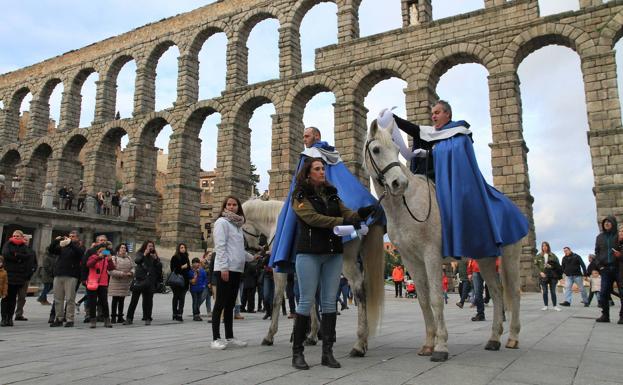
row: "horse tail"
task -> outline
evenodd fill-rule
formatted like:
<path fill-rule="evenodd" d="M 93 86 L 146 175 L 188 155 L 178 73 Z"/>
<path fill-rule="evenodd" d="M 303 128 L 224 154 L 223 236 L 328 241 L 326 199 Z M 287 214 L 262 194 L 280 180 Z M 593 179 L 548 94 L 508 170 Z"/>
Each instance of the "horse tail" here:
<path fill-rule="evenodd" d="M 380 325 L 384 302 L 384 270 L 385 262 L 384 260 L 383 227 L 379 225 L 374 225 L 369 227 L 369 232 L 363 240 L 361 248 L 361 254 L 364 267 L 365 280 L 364 278 L 366 297 L 368 326 L 370 335 L 375 335 Z"/>

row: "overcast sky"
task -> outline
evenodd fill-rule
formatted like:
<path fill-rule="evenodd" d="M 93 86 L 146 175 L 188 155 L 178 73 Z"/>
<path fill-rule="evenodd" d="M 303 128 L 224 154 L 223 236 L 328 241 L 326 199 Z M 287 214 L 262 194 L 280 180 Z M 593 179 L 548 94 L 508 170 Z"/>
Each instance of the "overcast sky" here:
<path fill-rule="evenodd" d="M 548 240 L 557 254 L 562 255 L 562 247 L 567 245 L 585 257 L 592 250 L 597 229 L 591 163 L 586 136 L 588 128 L 579 58 L 571 49 L 551 45 L 530 55 L 519 66 L 522 98 L 524 135 L 528 147 L 531 192 L 535 199 L 534 207 L 537 241 Z M 0 73 L 11 71 L 130 30 L 148 23 L 208 4 L 214 1 L 118 0 L 90 2 L 77 0 L 22 0 L 4 3 L 0 18 Z M 486 179 L 492 181 L 489 143 L 491 139 L 486 68 L 476 64 L 455 66 L 442 77 L 436 92 L 453 105 L 455 119 L 466 119 L 472 126 L 478 160 Z M 301 28 L 304 71 L 314 70 L 314 49 L 337 42 L 336 5 L 322 2 L 306 15 Z M 268 20 L 258 24 L 249 37 L 250 83 L 278 77 L 277 21 Z M 200 97 L 204 99 L 218 95 L 224 88 L 226 38 L 220 33 L 207 41 L 200 54 Z M 365 36 L 401 27 L 400 0 L 362 0 L 360 19 L 361 36 Z M 275 113 L 272 104 L 257 109 L 250 123 L 252 131 L 252 159 L 261 173 L 260 191 L 267 188 L 270 163 L 270 114 Z M 406 83 L 399 79 L 391 79 L 378 84 L 365 99 L 371 121 L 383 107 L 398 106 L 397 114 L 405 116 L 404 90 Z M 168 108 L 175 99 L 177 50 L 174 46 L 159 60 L 157 84 L 157 109 Z M 325 93 L 316 96 L 307 106 L 304 120 L 306 125 L 316 125 L 323 130 L 324 139 L 333 142 L 333 94 Z M 216 114 L 206 120 L 200 136 L 202 140 L 202 169 L 212 169 L 216 161 L 216 126 L 221 117 Z M 117 109 L 124 118 L 131 115 L 135 67 L 132 61 L 120 72 Z M 483 0 L 433 0 L 433 18 L 438 19 L 484 7 Z M 83 89 L 82 126 L 88 126 L 93 119 L 96 73 L 88 79 Z M 539 0 L 542 15 L 578 9 L 578 0 Z M 62 87 L 58 86 L 51 97 L 51 116 L 58 121 Z M 171 129 L 165 128 L 158 137 L 156 145 L 166 150 Z M 28 101 L 24 101 L 22 109 L 28 109 Z"/>

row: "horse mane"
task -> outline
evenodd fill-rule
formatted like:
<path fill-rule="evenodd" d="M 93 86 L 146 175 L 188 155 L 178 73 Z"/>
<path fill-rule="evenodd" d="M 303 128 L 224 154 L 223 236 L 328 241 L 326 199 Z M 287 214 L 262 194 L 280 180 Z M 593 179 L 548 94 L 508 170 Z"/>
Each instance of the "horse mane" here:
<path fill-rule="evenodd" d="M 271 226 L 276 222 L 284 203 L 283 201 L 271 200 L 266 201 L 259 199 L 252 199 L 243 203 L 242 206 L 246 219 Z"/>

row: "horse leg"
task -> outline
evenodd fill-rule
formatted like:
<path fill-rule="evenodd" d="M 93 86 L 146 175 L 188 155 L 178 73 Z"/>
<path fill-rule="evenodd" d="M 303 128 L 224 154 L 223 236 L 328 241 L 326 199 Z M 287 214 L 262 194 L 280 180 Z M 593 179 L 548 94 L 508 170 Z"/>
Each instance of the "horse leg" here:
<path fill-rule="evenodd" d="M 281 309 L 281 302 L 283 301 L 284 293 L 285 286 L 287 282 L 287 274 L 283 273 L 274 272 L 273 275 L 274 283 L 275 287 L 273 299 L 273 304 L 271 322 L 268 332 L 266 336 L 263 340 L 261 344 L 264 345 L 269 346 L 273 345 L 274 340 L 274 336 L 278 330 L 278 325 L 279 317 Z"/>
<path fill-rule="evenodd" d="M 418 302 L 422 311 L 425 324 L 426 335 L 424 344 L 418 352 L 418 355 L 423 356 L 431 356 L 433 352 L 435 344 L 435 335 L 436 331 L 433 313 L 430 302 L 430 292 L 427 275 L 424 262 L 421 260 L 414 257 L 409 258 L 405 258 L 403 253 L 403 260 L 409 272 L 413 272 L 413 278 L 415 282 L 418 295 Z"/>
<path fill-rule="evenodd" d="M 317 305 L 314 300 L 312 303 L 311 311 L 310 315 L 311 319 L 311 326 L 310 331 L 304 343 L 304 344 L 308 346 L 312 345 L 316 345 L 318 340 L 319 322 L 318 316 Z"/>
<path fill-rule="evenodd" d="M 433 311 L 435 334 L 435 343 L 434 350 L 431 356 L 431 361 L 436 362 L 442 362 L 447 360 L 449 355 L 448 353 L 447 342 L 448 335 L 444 317 L 444 308 L 445 304 L 442 293 L 442 287 L 441 283 L 442 277 L 442 260 L 439 256 L 440 252 L 433 252 L 433 250 L 426 250 L 424 254 L 424 258 L 428 257 L 425 261 L 425 265 L 432 311 Z"/>
<path fill-rule="evenodd" d="M 369 331 L 367 319 L 367 306 L 364 282 L 364 276 L 359 269 L 356 258 L 358 253 L 358 248 L 352 247 L 347 247 L 344 251 L 343 273 L 348 280 L 353 291 L 353 295 L 357 302 L 358 319 L 357 334 L 357 340 L 350 352 L 350 357 L 363 357 L 367 351 L 368 347 L 368 337 Z"/>
<path fill-rule="evenodd" d="M 482 258 L 478 260 L 480 272 L 489 289 L 493 303 L 493 318 L 491 335 L 485 347 L 486 350 L 492 350 L 496 351 L 500 349 L 500 337 L 503 331 L 504 304 L 503 300 L 501 283 L 496 272 L 496 258 Z"/>
<path fill-rule="evenodd" d="M 519 320 L 520 300 L 520 251 L 521 245 L 518 243 L 504 247 L 503 252 L 503 256 L 500 269 L 501 273 L 502 284 L 504 288 L 504 296 L 505 303 L 511 312 L 509 332 L 509 337 L 505 348 L 517 349 L 519 346 L 520 318 Z"/>

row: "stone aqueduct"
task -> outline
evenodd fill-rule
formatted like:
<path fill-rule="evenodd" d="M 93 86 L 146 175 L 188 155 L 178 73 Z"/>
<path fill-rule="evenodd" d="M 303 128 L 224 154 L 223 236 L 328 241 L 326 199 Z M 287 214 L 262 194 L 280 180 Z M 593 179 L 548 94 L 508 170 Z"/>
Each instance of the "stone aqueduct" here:
<path fill-rule="evenodd" d="M 598 215 L 623 214 L 623 133 L 613 46 L 623 33 L 623 0 L 617 0 L 602 4 L 601 0 L 580 0 L 580 10 L 540 18 L 537 0 L 485 0 L 485 9 L 433 22 L 431 0 L 402 0 L 403 28 L 363 38 L 359 38 L 358 11 L 361 0 L 335 0 L 338 10 L 338 44 L 316 50 L 316 70 L 302 73 L 299 28 L 305 13 L 323 0 L 225 0 L 164 20 L 1 76 L 0 95 L 4 107 L 0 112 L 0 173 L 10 178 L 17 173 L 23 181 L 16 197 L 25 205 L 38 206 L 44 182 L 77 185 L 78 154 L 85 145 L 84 183 L 90 194 L 114 184 L 115 148 L 122 135 L 129 134 L 125 169 L 129 180 L 124 191 L 137 199 L 139 204 L 156 201 L 154 183 L 156 158 L 155 137 L 166 123 L 173 127 L 169 150 L 169 179 L 164 197 L 160 241 L 170 245 L 181 239 L 191 242 L 199 239 L 199 176 L 200 142 L 198 135 L 204 118 L 217 111 L 223 116 L 218 131 L 216 203 L 227 194 L 246 195 L 249 190 L 250 134 L 248 123 L 254 110 L 262 104 L 273 103 L 271 193 L 273 197 L 284 198 L 300 149 L 305 105 L 318 92 L 331 91 L 335 96 L 335 144 L 350 168 L 363 179 L 362 150 L 366 132 L 366 110 L 363 99 L 378 81 L 397 76 L 407 82 L 406 103 L 409 120 L 427 123 L 438 80 L 452 66 L 463 63 L 478 63 L 487 68 L 493 140 L 491 144 L 494 185 L 513 199 L 527 216 L 532 219 L 532 201 L 526 156 L 528 150 L 522 136 L 522 114 L 517 67 L 528 54 L 548 44 L 564 45 L 576 51 L 581 60 L 590 129 L 588 133 L 594 172 L 594 186 Z M 280 78 L 248 85 L 246 40 L 254 26 L 268 17 L 279 20 Z M 198 100 L 198 51 L 212 34 L 224 32 L 228 38 L 226 88 L 218 98 Z M 155 70 L 159 57 L 172 45 L 179 47 L 177 99 L 172 108 L 155 112 Z M 137 63 L 133 118 L 115 120 L 116 79 L 121 67 L 132 59 Z M 79 128 L 82 83 L 93 72 L 99 73 L 94 121 L 90 127 Z M 48 135 L 49 97 L 55 85 L 64 83 L 58 131 Z M 535 247 L 534 225 L 523 247 L 522 269 L 524 288 L 532 283 L 531 256 Z M 33 96 L 27 135 L 21 142 L 16 139 L 21 100 L 30 92 Z M 139 234 L 153 234 L 154 216 L 147 215 L 136 224 Z"/>

